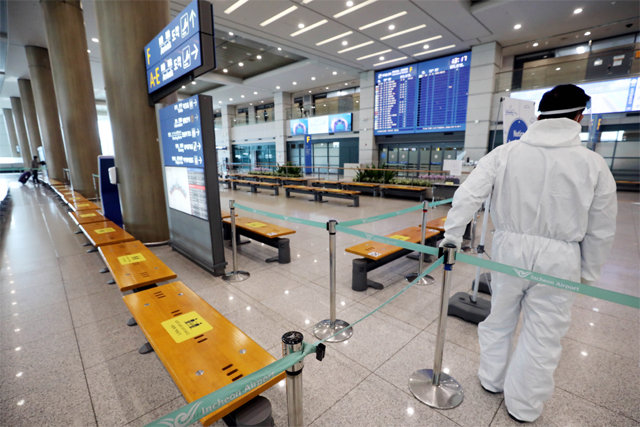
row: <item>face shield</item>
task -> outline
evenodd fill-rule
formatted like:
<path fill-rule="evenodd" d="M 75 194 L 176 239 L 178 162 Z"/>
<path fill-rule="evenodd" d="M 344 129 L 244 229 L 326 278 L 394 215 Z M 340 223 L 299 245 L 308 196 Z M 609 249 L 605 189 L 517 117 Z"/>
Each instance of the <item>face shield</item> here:
<path fill-rule="evenodd" d="M 553 115 L 569 113 L 573 112 L 577 112 L 583 109 L 585 110 L 581 113 L 586 116 L 591 114 L 591 100 L 590 98 L 584 106 L 574 107 L 566 109 L 553 110 L 547 111 L 541 111 L 539 108 L 539 112 L 543 115 Z"/>

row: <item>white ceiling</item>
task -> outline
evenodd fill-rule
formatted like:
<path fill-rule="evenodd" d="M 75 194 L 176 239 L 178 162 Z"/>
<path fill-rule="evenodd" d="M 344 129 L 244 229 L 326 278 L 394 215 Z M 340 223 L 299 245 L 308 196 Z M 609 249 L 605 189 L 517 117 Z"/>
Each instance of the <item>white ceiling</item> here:
<path fill-rule="evenodd" d="M 244 80 L 230 79 L 216 71 L 202 76 L 198 79 L 226 84 L 209 92 L 219 102 L 232 104 L 254 102 L 270 98 L 277 89 L 295 92 L 324 90 L 328 86 L 333 90 L 357 83 L 358 73 L 365 70 L 380 69 L 463 51 L 481 43 L 495 41 L 502 45 L 504 55 L 519 54 L 638 31 L 639 3 L 635 0 L 488 0 L 480 1 L 456 0 L 353 0 L 355 5 L 368 3 L 354 12 L 334 17 L 349 8 L 344 0 L 249 0 L 230 14 L 223 12 L 238 0 L 213 0 L 216 30 L 232 31 L 238 36 L 276 47 L 309 59 Z M 9 96 L 18 96 L 17 78 L 29 76 L 23 46 L 30 44 L 46 47 L 43 17 L 39 0 L 9 0 L 9 44 L 5 82 L 0 93 L 0 106 L 9 107 Z M 84 0 L 85 20 L 96 98 L 105 98 L 98 44 L 90 40 L 98 35 L 93 0 Z M 293 6 L 295 10 L 267 26 L 260 26 L 261 22 Z M 327 23 L 294 37 L 300 23 L 308 26 L 323 20 Z M 190 0 L 170 0 L 172 15 L 177 14 Z M 372 22 L 405 12 L 402 16 L 365 29 L 359 29 Z M 447 48 L 421 55 L 424 43 L 405 45 L 431 38 L 428 50 Z M 320 46 L 316 43 L 349 31 L 353 33 Z M 420 29 L 383 40 L 391 34 L 416 27 Z M 379 59 L 380 54 L 362 59 L 358 58 L 386 50 L 383 61 Z M 340 51 L 363 43 L 367 45 L 345 52 Z M 405 58 L 395 62 L 375 65 L 396 58 Z M 538 41 L 541 47 L 533 48 L 532 41 Z M 572 13 L 577 8 L 584 8 L 581 14 Z M 519 31 L 512 28 L 518 23 L 523 26 Z M 592 32 L 589 37 L 583 36 L 586 31 Z M 394 31 L 387 28 L 391 24 L 395 25 Z"/>

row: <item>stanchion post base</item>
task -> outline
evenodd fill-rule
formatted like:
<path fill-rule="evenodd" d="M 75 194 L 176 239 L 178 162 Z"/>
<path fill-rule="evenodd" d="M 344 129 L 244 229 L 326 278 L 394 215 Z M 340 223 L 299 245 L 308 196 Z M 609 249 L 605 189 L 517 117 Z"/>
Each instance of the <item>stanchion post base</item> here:
<path fill-rule="evenodd" d="M 435 279 L 430 275 L 426 275 L 420 279 L 417 283 L 417 285 L 431 285 L 435 283 Z M 418 273 L 410 273 L 405 276 L 405 280 L 408 282 L 412 282 L 414 280 L 418 277 Z"/>
<path fill-rule="evenodd" d="M 327 342 L 341 342 L 350 338 L 353 334 L 353 328 L 344 329 L 349 326 L 349 323 L 345 321 L 336 319 L 333 325 L 330 319 L 326 319 L 319 322 L 314 326 L 313 332 L 315 337 L 321 340 L 323 340 L 335 334 L 339 331 L 342 331 L 331 338 L 327 339 Z"/>
<path fill-rule="evenodd" d="M 443 373 L 440 374 L 440 380 L 437 386 L 433 385 L 433 369 L 423 369 L 414 372 L 409 379 L 409 388 L 413 395 L 420 401 L 431 407 L 439 409 L 450 409 L 456 407 L 463 401 L 464 393 L 461 385 L 452 377 Z"/>
<path fill-rule="evenodd" d="M 251 274 L 245 271 L 234 271 L 229 273 L 222 276 L 222 279 L 229 282 L 240 282 L 245 280 L 249 278 Z"/>

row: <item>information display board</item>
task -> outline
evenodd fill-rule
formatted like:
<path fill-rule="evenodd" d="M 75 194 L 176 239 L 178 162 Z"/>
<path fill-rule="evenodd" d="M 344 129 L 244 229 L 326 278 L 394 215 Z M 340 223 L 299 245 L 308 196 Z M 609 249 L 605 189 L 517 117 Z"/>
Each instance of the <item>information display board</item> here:
<path fill-rule="evenodd" d="M 376 72 L 374 123 L 374 135 L 396 134 L 405 134 L 450 131 L 460 131 L 465 129 L 471 53 L 467 52 Z"/>
<path fill-rule="evenodd" d="M 290 120 L 290 129 L 291 135 L 322 134 L 346 132 L 350 132 L 352 129 L 352 113 L 339 113 L 341 114 L 336 114 L 307 118 Z"/>
<path fill-rule="evenodd" d="M 162 95 L 167 91 L 171 91 L 176 86 L 182 83 L 183 77 L 196 76 L 215 68 L 215 55 L 213 47 L 213 15 L 211 3 L 201 0 L 194 0 L 182 11 L 155 37 L 144 47 L 144 57 L 146 70 L 148 93 L 153 94 L 163 88 Z"/>

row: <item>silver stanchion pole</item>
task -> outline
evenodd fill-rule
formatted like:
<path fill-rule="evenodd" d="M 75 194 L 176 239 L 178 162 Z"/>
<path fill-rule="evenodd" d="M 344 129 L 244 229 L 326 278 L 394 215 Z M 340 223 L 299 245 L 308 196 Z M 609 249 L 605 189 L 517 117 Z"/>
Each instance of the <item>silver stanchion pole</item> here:
<path fill-rule="evenodd" d="M 429 406 L 440 409 L 448 409 L 456 407 L 462 402 L 464 395 L 462 387 L 454 378 L 442 372 L 442 361 L 446 330 L 447 310 L 451 280 L 452 266 L 455 262 L 455 246 L 447 244 L 443 249 L 445 258 L 444 262 L 443 285 L 440 308 L 440 314 L 439 318 L 433 369 L 422 369 L 414 372 L 409 378 L 409 389 L 417 399 Z"/>
<path fill-rule="evenodd" d="M 302 372 L 304 365 L 304 360 L 302 360 L 286 370 L 286 391 L 288 415 L 288 426 L 303 426 L 303 395 Z M 282 337 L 283 358 L 290 354 L 302 350 L 303 334 L 296 331 L 291 331 L 286 333 Z"/>
<path fill-rule="evenodd" d="M 428 205 L 427 201 L 424 201 L 422 211 L 421 238 L 421 245 L 424 247 L 425 243 L 426 225 L 427 221 Z M 405 280 L 411 282 L 417 278 L 423 270 L 424 258 L 424 253 L 420 251 L 419 258 L 419 264 L 417 273 L 410 273 L 405 276 Z M 435 281 L 433 277 L 429 275 L 426 275 L 417 282 L 418 285 L 432 285 Z"/>
<path fill-rule="evenodd" d="M 313 332 L 315 337 L 322 340 L 326 339 L 329 342 L 341 342 L 350 338 L 353 333 L 353 328 L 350 328 L 348 322 L 342 320 L 336 319 L 336 229 L 337 221 L 333 219 L 327 222 L 327 228 L 329 232 L 329 246 L 330 268 L 330 319 L 326 319 L 319 322 L 314 326 Z"/>
<path fill-rule="evenodd" d="M 474 254 L 477 253 L 475 245 L 476 241 L 476 235 L 477 221 L 479 213 L 479 211 L 476 211 L 473 216 L 471 224 L 470 236 L 469 247 L 465 247 L 463 250 L 466 252 Z"/>
<path fill-rule="evenodd" d="M 238 282 L 243 281 L 249 278 L 250 274 L 247 272 L 238 270 L 237 265 L 237 233 L 235 219 L 235 211 L 234 200 L 230 200 L 229 203 L 230 211 L 231 231 L 232 253 L 232 265 L 233 269 L 232 272 L 226 274 L 222 277 L 224 281 L 234 282 Z"/>

